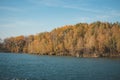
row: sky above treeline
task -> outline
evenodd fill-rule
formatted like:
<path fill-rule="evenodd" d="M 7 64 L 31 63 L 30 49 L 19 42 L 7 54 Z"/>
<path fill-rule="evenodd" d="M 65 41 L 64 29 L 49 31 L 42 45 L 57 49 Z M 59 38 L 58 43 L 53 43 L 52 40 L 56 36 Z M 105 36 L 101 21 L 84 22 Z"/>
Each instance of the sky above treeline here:
<path fill-rule="evenodd" d="M 2 39 L 13 36 L 25 35 L 26 36 L 32 34 L 36 34 L 42 32 L 50 31 L 55 28 L 60 27 L 65 25 L 69 25 L 78 23 L 83 22 L 90 23 L 95 21 L 110 22 L 120 22 L 120 0 L 0 0 L 0 38 Z"/>

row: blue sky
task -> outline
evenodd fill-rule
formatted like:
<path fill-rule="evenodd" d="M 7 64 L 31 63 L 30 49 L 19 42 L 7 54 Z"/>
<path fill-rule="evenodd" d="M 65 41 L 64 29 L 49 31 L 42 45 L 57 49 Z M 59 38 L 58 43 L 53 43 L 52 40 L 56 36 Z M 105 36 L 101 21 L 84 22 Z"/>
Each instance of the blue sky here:
<path fill-rule="evenodd" d="M 36 34 L 41 32 L 50 31 L 55 28 L 60 27 L 65 25 L 74 24 L 82 22 L 85 22 L 90 23 L 96 21 L 112 22 L 116 22 L 116 21 L 120 22 L 120 0 L 0 0 L 0 38 L 4 39 L 4 38 L 13 36 L 24 35 L 26 36 L 32 34 Z"/>

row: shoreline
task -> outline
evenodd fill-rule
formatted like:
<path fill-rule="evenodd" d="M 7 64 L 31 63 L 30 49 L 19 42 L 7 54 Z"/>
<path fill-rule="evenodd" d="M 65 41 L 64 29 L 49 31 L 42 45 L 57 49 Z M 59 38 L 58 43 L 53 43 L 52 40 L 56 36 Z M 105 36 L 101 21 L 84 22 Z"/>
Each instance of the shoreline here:
<path fill-rule="evenodd" d="M 102 54 L 98 54 L 92 53 L 94 54 L 90 53 L 92 54 L 87 53 L 81 54 L 73 54 L 75 55 L 71 54 L 49 54 L 51 53 L 47 54 L 34 53 L 30 53 L 18 52 L 12 52 L 8 51 L 6 52 L 2 51 L 2 52 L 0 50 L 0 53 L 6 53 L 7 54 L 8 53 L 21 54 L 27 54 L 38 55 L 42 55 L 55 56 L 68 56 L 82 58 L 120 58 L 120 54 L 119 53 L 113 54 L 109 54 L 111 53 L 107 54 L 107 53 Z"/>

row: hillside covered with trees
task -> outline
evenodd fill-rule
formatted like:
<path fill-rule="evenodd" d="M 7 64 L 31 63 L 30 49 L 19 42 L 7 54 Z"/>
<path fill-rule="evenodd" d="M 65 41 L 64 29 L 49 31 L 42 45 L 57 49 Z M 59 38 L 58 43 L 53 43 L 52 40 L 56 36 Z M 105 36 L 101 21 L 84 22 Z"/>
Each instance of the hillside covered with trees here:
<path fill-rule="evenodd" d="M 1 45 L 7 50 L 11 52 L 20 53 L 27 53 L 43 55 L 65 55 L 81 57 L 109 57 L 120 56 L 120 23 L 116 22 L 117 23 L 98 22 L 100 21 L 92 23 L 89 24 L 85 23 L 79 23 L 75 25 L 68 25 L 55 29 L 50 32 L 46 32 L 40 33 L 35 35 L 23 36 L 12 37 L 4 39 L 4 41 Z"/>

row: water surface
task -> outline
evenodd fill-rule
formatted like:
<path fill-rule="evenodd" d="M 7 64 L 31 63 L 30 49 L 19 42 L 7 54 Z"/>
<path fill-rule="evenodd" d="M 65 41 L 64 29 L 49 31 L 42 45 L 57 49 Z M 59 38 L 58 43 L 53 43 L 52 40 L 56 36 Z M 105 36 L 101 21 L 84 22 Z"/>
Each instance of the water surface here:
<path fill-rule="evenodd" d="M 26 54 L 22 54 L 4 53 L 0 53 L 0 80 L 120 80 L 120 59 L 106 58 L 78 58 L 74 57 L 56 56 L 42 56 Z"/>

